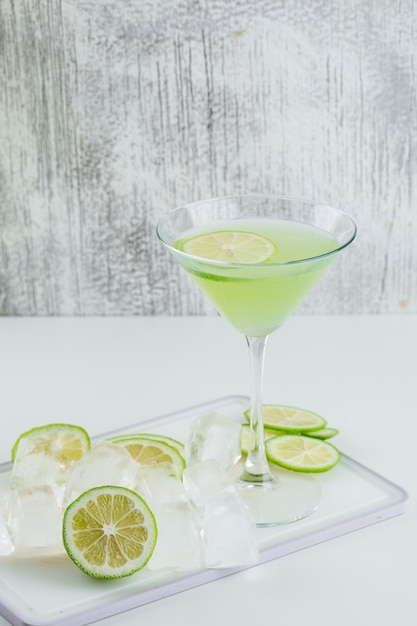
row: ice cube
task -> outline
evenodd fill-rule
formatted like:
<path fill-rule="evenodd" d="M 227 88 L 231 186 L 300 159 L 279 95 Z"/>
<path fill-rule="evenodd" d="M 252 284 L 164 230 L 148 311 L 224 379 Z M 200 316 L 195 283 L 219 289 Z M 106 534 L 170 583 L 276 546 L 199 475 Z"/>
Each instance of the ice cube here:
<path fill-rule="evenodd" d="M 185 501 L 174 503 L 160 502 L 150 499 L 148 503 L 155 516 L 158 529 L 158 537 L 156 546 L 148 566 L 150 570 L 171 569 L 181 571 L 202 569 L 203 565 L 200 531 L 191 513 L 189 504 Z"/>
<path fill-rule="evenodd" d="M 234 494 L 235 490 L 234 486 L 226 472 L 216 460 L 209 459 L 202 462 L 189 466 L 184 470 L 183 479 L 183 484 L 189 501 L 197 517 L 204 517 L 204 509 L 209 499 L 215 494 L 224 492 Z"/>
<path fill-rule="evenodd" d="M 239 459 L 241 455 L 241 425 L 233 420 L 227 418 L 216 412 L 209 412 L 199 416 L 192 422 L 188 439 L 185 446 L 186 464 L 188 466 L 210 459 L 214 459 L 225 469 L 232 467 Z"/>
<path fill-rule="evenodd" d="M 229 489 L 211 497 L 206 504 L 203 529 L 204 555 L 206 568 L 221 568 L 246 566 L 259 562 L 259 554 L 255 534 L 255 527 L 249 516 L 247 508 L 237 492 L 232 496 Z"/>
<path fill-rule="evenodd" d="M 68 503 L 72 501 L 85 491 L 94 487 L 108 485 L 113 485 L 122 486 L 133 489 L 138 468 L 138 466 L 129 453 L 122 445 L 106 441 L 101 441 L 94 446 L 78 461 L 72 466 L 68 474 L 64 499 Z"/>
<path fill-rule="evenodd" d="M 186 501 L 186 496 L 184 486 L 181 480 L 176 473 L 172 464 L 168 463 L 156 463 L 149 465 L 143 465 L 138 468 L 135 489 L 145 500 L 152 499 L 162 503 L 182 502 Z"/>
<path fill-rule="evenodd" d="M 41 486 L 27 487 L 14 490 L 11 495 L 8 517 L 8 525 L 16 553 L 27 555 L 41 551 L 45 554 L 63 552 L 62 535 L 62 512 L 56 500 L 52 487 L 48 485 Z"/>
<path fill-rule="evenodd" d="M 0 501 L 0 556 L 6 556 L 12 554 L 14 550 L 14 548 L 6 521 L 7 520 L 9 505 L 9 497 L 5 495 Z"/>
<path fill-rule="evenodd" d="M 158 530 L 158 537 L 156 547 L 149 564 L 150 570 L 158 570 L 167 568 L 181 571 L 198 569 L 202 567 L 201 542 L 199 529 L 191 513 L 190 507 L 182 481 L 177 475 L 172 465 L 168 463 L 159 463 L 140 467 L 136 484 L 136 489 L 148 504 L 155 516 Z"/>
<path fill-rule="evenodd" d="M 66 485 L 64 484 L 58 484 L 51 485 L 53 492 L 57 502 L 60 507 L 64 507 L 66 506 L 64 501 Z"/>
<path fill-rule="evenodd" d="M 249 512 L 238 491 L 225 470 L 213 458 L 186 468 L 183 479 L 185 489 L 197 521 L 201 527 L 203 540 L 203 557 L 207 568 L 237 567 L 256 563 L 259 559 L 259 554 L 257 546 L 254 525 L 249 516 Z"/>
<path fill-rule="evenodd" d="M 27 451 L 27 453 L 18 455 L 13 464 L 10 479 L 10 488 L 18 488 L 47 485 L 51 485 L 56 483 L 62 479 L 62 470 L 59 462 L 52 456 L 43 452 L 33 452 Z"/>

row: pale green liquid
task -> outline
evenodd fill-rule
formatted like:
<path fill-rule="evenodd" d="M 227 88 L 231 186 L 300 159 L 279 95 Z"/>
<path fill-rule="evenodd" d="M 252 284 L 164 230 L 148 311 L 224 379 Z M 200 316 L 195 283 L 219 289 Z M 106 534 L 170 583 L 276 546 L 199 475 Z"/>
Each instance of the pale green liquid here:
<path fill-rule="evenodd" d="M 266 237 L 274 243 L 277 249 L 276 253 L 268 260 L 256 265 L 230 265 L 208 261 L 194 257 L 190 259 L 178 254 L 179 260 L 202 291 L 213 304 L 217 311 L 235 327 L 238 331 L 250 336 L 260 336 L 268 334 L 280 326 L 318 281 L 338 255 L 316 258 L 338 248 L 338 242 L 326 232 L 313 226 L 284 220 L 264 220 L 260 218 L 249 220 L 237 220 L 219 223 L 214 227 L 190 231 L 173 245 L 180 250 L 186 240 L 205 233 L 228 230 L 253 232 Z"/>

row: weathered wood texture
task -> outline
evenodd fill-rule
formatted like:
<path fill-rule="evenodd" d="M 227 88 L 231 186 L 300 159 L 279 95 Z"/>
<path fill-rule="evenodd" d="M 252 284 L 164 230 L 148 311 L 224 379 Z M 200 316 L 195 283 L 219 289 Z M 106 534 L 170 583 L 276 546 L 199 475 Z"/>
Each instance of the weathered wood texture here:
<path fill-rule="evenodd" d="M 356 216 L 360 232 L 356 243 L 298 311 L 343 314 L 417 312 L 417 107 L 416 103 L 417 3 L 412 0 L 0 0 L 0 314 L 9 315 L 209 314 L 212 310 L 155 239 L 155 223 L 164 210 L 193 200 L 234 193 L 269 192 L 308 197 L 339 206 Z"/>

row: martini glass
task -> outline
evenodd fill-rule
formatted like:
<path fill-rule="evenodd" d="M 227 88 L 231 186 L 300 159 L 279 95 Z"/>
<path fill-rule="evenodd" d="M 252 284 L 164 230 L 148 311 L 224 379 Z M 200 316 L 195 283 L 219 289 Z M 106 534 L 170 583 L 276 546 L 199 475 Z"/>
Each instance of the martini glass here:
<path fill-rule="evenodd" d="M 174 209 L 162 217 L 157 226 L 157 236 L 187 272 L 216 309 L 235 329 L 246 337 L 249 348 L 252 381 L 250 415 L 250 447 L 245 462 L 241 464 L 236 482 L 257 526 L 271 526 L 293 522 L 309 515 L 320 505 L 321 489 L 319 481 L 314 476 L 279 469 L 275 464 L 269 464 L 266 457 L 263 430 L 263 368 L 266 342 L 270 334 L 278 329 L 356 236 L 356 226 L 347 214 L 332 207 L 290 197 L 266 195 L 243 195 L 219 198 L 190 204 Z"/>

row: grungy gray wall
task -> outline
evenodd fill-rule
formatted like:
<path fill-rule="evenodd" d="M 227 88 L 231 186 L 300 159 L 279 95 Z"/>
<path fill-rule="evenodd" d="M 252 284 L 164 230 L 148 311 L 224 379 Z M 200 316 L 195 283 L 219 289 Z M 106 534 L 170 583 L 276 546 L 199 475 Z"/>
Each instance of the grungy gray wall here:
<path fill-rule="evenodd" d="M 172 207 L 195 200 L 236 193 L 280 193 L 311 198 L 343 208 L 356 218 L 360 236 L 338 265 L 301 307 L 298 312 L 347 314 L 417 312 L 417 105 L 417 3 L 412 0 L 97 0 L 0 0 L 0 313 L 4 315 L 156 315 L 209 314 L 212 310 L 155 239 L 154 228 L 159 215 Z"/>

